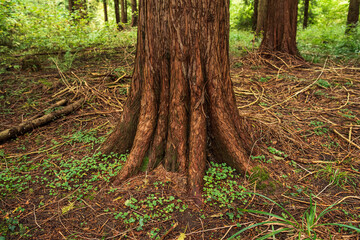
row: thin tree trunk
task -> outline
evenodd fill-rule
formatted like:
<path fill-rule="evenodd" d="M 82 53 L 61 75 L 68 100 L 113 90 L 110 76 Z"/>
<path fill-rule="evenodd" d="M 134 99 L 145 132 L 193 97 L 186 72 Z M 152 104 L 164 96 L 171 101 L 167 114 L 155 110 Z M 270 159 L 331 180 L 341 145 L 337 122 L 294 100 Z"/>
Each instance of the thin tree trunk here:
<path fill-rule="evenodd" d="M 350 0 L 349 4 L 349 8 L 348 12 L 347 21 L 346 34 L 352 33 L 350 32 L 354 29 L 355 29 L 358 23 L 359 19 L 359 10 L 360 0 Z"/>
<path fill-rule="evenodd" d="M 265 52 L 269 51 L 272 52 L 281 52 L 286 53 L 300 57 L 296 44 L 297 20 L 298 0 L 268 0 L 267 15 L 265 26 L 264 37 L 260 46 L 260 51 Z"/>
<path fill-rule="evenodd" d="M 249 156 L 251 152 L 252 141 L 246 123 L 239 115 L 230 77 L 229 48 L 229 0 L 199 0 L 195 1 L 161 0 L 154 1 L 140 0 L 137 52 L 130 93 L 125 105 L 124 111 L 114 132 L 103 145 L 102 153 L 118 152 L 123 153 L 129 150 L 129 156 L 119 175 L 114 180 L 114 185 L 138 173 L 145 157 L 148 156 L 147 170 L 151 171 L 159 164 L 163 164 L 167 170 L 178 172 L 187 176 L 189 193 L 196 199 L 200 199 L 208 151 L 219 161 L 224 161 L 241 172 L 250 171 Z"/>
<path fill-rule="evenodd" d="M 125 24 L 127 23 L 127 0 L 121 0 L 121 22 Z"/>
<path fill-rule="evenodd" d="M 68 3 L 68 9 L 71 15 L 72 11 L 73 13 L 74 0 L 69 0 Z"/>
<path fill-rule="evenodd" d="M 119 0 L 114 0 L 115 17 L 116 24 L 119 31 L 123 30 L 123 27 L 122 27 L 120 22 L 121 18 L 120 20 L 120 15 Z"/>
<path fill-rule="evenodd" d="M 304 0 L 304 14 L 303 25 L 303 29 L 307 28 L 308 26 L 309 9 L 309 4 L 310 0 Z"/>
<path fill-rule="evenodd" d="M 108 22 L 108 18 L 107 5 L 107 0 L 103 0 L 104 15 L 104 21 L 107 22 Z"/>
<path fill-rule="evenodd" d="M 267 17 L 268 0 L 258 0 L 258 7 L 257 22 L 256 31 L 255 31 L 257 36 L 264 33 L 265 25 Z"/>
<path fill-rule="evenodd" d="M 131 6 L 132 16 L 131 27 L 133 27 L 137 26 L 138 19 L 137 6 L 137 0 L 131 0 Z"/>
<path fill-rule="evenodd" d="M 258 14 L 258 10 L 259 0 L 254 0 L 254 6 L 252 18 L 252 30 L 255 31 L 256 31 L 257 25 Z"/>

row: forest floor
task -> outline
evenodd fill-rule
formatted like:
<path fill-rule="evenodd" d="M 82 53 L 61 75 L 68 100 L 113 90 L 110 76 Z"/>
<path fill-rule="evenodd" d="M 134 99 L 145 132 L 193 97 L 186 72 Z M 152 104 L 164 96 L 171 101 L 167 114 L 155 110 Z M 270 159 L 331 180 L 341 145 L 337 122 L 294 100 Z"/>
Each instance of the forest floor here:
<path fill-rule="evenodd" d="M 16 138 L 0 144 L 0 239 L 227 239 L 245 227 L 268 220 L 278 222 L 256 226 L 241 233 L 241 239 L 257 239 L 269 233 L 279 231 L 274 239 L 360 239 L 359 233 L 348 227 L 322 224 L 338 223 L 360 227 L 360 94 L 360 67 L 358 63 L 341 64 L 326 60 L 321 64 L 313 64 L 281 58 L 267 58 L 251 53 L 243 57 L 232 57 L 231 73 L 240 113 L 247 118 L 259 122 L 263 135 L 255 143 L 261 148 L 261 154 L 250 158 L 258 165 L 252 176 L 237 175 L 230 167 L 209 162 L 204 189 L 204 206 L 198 206 L 186 197 L 181 177 L 174 173 L 169 173 L 160 167 L 150 173 L 145 172 L 125 182 L 120 186 L 113 186 L 109 181 L 109 177 L 117 173 L 127 156 L 97 154 L 97 149 L 114 127 L 121 114 L 123 104 L 128 90 L 134 57 L 134 49 L 130 47 L 111 50 L 90 49 L 72 56 L 55 55 L 50 59 L 48 55 L 28 56 L 19 56 L 17 63 L 0 75 L 0 132 L 32 118 L 62 108 L 48 109 L 53 103 L 65 98 L 69 104 L 81 98 L 86 99 L 81 108 Z"/>

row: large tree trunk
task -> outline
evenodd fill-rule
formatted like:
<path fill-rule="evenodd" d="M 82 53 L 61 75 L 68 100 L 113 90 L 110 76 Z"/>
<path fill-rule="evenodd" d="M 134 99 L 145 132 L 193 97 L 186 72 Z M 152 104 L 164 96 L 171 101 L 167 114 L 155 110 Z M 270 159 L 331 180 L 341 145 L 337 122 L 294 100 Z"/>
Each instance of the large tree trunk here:
<path fill-rule="evenodd" d="M 260 48 L 260 51 L 281 52 L 286 53 L 297 56 L 300 56 L 296 44 L 297 20 L 298 0 L 268 0 L 267 13 L 264 35 Z"/>
<path fill-rule="evenodd" d="M 119 31 L 124 29 L 123 28 L 121 25 L 120 20 L 120 15 L 119 0 L 114 0 L 115 17 L 116 24 Z"/>
<path fill-rule="evenodd" d="M 359 10 L 360 0 L 350 0 L 348 14 L 347 19 L 347 23 L 346 32 L 347 34 L 351 32 L 357 26 L 359 19 Z"/>
<path fill-rule="evenodd" d="M 138 19 L 137 6 L 137 0 L 131 0 L 131 10 L 132 14 L 131 27 L 133 27 L 137 26 Z"/>
<path fill-rule="evenodd" d="M 104 21 L 107 22 L 108 22 L 108 18 L 107 5 L 107 0 L 103 0 L 104 15 Z"/>
<path fill-rule="evenodd" d="M 127 23 L 127 0 L 121 0 L 121 22 L 123 23 Z"/>
<path fill-rule="evenodd" d="M 249 158 L 252 144 L 247 125 L 239 115 L 230 77 L 229 50 L 229 0 L 183 0 L 140 0 L 137 52 L 130 92 L 121 118 L 113 133 L 104 144 L 102 151 L 106 153 L 115 152 L 124 153 L 129 150 L 128 160 L 115 180 L 115 184 L 137 173 L 145 157 L 150 158 L 146 169 L 151 170 L 161 163 L 170 171 L 176 171 L 187 175 L 189 192 L 196 199 L 201 198 L 201 190 L 208 152 L 220 161 L 224 161 L 241 172 L 250 171 Z"/>
<path fill-rule="evenodd" d="M 308 24 L 309 10 L 309 4 L 310 0 L 304 0 L 304 14 L 303 25 L 303 29 L 307 28 Z"/>
<path fill-rule="evenodd" d="M 258 0 L 258 4 L 257 11 L 258 11 L 257 16 L 257 21 L 256 30 L 255 32 L 256 36 L 260 36 L 259 35 L 264 33 L 265 25 L 266 21 L 267 11 L 268 1 L 266 0 Z"/>

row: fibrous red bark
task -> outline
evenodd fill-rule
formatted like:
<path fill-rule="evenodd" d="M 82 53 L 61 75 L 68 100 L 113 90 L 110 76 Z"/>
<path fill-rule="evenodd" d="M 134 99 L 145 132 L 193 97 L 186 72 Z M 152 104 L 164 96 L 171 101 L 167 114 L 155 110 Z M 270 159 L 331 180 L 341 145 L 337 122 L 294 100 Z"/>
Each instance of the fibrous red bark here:
<path fill-rule="evenodd" d="M 197 199 L 201 197 L 201 188 L 205 171 L 207 154 L 211 153 L 217 160 L 226 162 L 231 166 L 242 172 L 250 170 L 249 159 L 251 148 L 251 139 L 245 122 L 239 115 L 230 77 L 229 50 L 229 0 L 223 0 L 216 1 L 210 0 L 162 0 L 152 1 L 140 0 L 137 52 L 130 92 L 121 118 L 114 131 L 103 146 L 103 153 L 116 152 L 124 153 L 129 150 L 129 155 L 126 163 L 117 177 L 115 183 L 137 174 L 146 156 L 150 159 L 146 168 L 151 171 L 159 164 L 163 164 L 168 171 L 176 171 L 187 175 L 189 190 L 190 194 Z"/>
<path fill-rule="evenodd" d="M 264 37 L 260 47 L 260 51 L 281 52 L 286 53 L 297 56 L 300 56 L 296 44 L 297 20 L 298 0 L 267 0 L 267 13 L 264 32 Z"/>

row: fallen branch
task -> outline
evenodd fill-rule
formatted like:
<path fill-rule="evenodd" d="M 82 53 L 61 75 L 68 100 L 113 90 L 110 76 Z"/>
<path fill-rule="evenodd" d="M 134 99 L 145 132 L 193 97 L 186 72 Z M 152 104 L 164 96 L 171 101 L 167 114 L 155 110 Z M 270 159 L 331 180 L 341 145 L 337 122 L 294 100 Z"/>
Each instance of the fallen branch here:
<path fill-rule="evenodd" d="M 64 115 L 68 114 L 72 112 L 80 107 L 84 100 L 83 98 L 59 110 L 50 113 L 36 119 L 24 122 L 19 125 L 5 130 L 1 132 L 0 133 L 0 143 L 1 143 L 7 140 L 14 138 L 19 135 L 21 135 L 32 130 L 33 129 L 39 127 L 48 123 Z"/>

